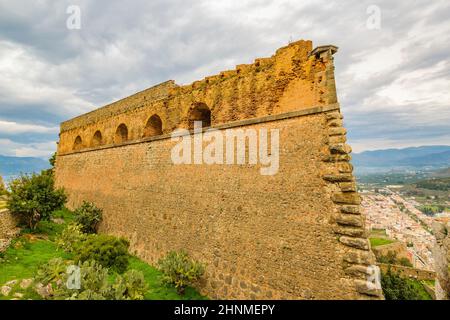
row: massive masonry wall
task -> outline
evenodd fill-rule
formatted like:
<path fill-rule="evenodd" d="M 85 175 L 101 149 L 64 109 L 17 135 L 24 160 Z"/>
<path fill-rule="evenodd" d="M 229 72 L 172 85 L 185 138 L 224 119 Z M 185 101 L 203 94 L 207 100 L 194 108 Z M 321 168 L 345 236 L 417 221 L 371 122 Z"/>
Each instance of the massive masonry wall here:
<path fill-rule="evenodd" d="M 335 91 L 332 55 L 337 48 L 330 46 L 313 49 L 310 41 L 300 41 L 281 49 L 270 59 L 258 59 L 256 63 L 183 87 L 168 82 L 62 124 L 56 168 L 56 184 L 67 189 L 70 207 L 78 206 L 84 199 L 95 203 L 105 211 L 100 231 L 126 237 L 131 241 L 132 250 L 151 264 L 170 250 L 184 249 L 207 266 L 206 276 L 197 287 L 211 298 L 340 299 L 380 298 L 381 292 L 368 278 L 374 260 L 364 227 L 364 217 L 361 213 L 349 155 L 351 148 L 345 144 L 346 139 Z M 211 126 L 223 131 L 229 129 L 279 129 L 280 164 L 278 173 L 269 177 L 259 174 L 261 165 L 175 164 L 171 161 L 171 150 L 176 143 L 168 135 L 175 129 L 189 127 L 193 109 L 200 105 L 211 111 Z M 162 119 L 162 131 L 147 137 L 145 125 L 154 113 Z M 126 141 L 115 139 L 121 125 L 127 125 L 128 135 Z M 97 130 L 102 132 L 102 140 L 93 145 L 88 142 Z"/>

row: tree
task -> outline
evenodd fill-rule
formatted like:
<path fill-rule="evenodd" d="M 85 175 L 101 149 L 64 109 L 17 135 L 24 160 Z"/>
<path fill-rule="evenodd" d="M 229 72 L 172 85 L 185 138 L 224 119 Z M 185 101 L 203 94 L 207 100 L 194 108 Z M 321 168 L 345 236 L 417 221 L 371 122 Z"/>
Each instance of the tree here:
<path fill-rule="evenodd" d="M 54 152 L 50 158 L 49 157 L 49 162 L 53 169 L 55 167 L 57 152 L 55 152 L 55 154 Z"/>
<path fill-rule="evenodd" d="M 66 201 L 66 196 L 63 189 L 59 189 L 55 190 L 53 174 L 48 171 L 42 171 L 41 174 L 23 175 L 11 182 L 9 186 L 11 192 L 8 201 L 8 207 L 11 213 L 18 215 L 31 229 L 35 229 L 40 220 L 49 220 L 52 212 L 62 208 Z"/>
<path fill-rule="evenodd" d="M 2 177 L 0 175 L 0 196 L 1 196 L 7 193 L 7 191 Z"/>
<path fill-rule="evenodd" d="M 383 292 L 386 300 L 421 300 L 421 295 L 414 287 L 411 283 L 411 280 L 405 279 L 400 277 L 399 273 L 393 273 L 389 267 L 387 272 L 382 274 L 381 281 Z"/>

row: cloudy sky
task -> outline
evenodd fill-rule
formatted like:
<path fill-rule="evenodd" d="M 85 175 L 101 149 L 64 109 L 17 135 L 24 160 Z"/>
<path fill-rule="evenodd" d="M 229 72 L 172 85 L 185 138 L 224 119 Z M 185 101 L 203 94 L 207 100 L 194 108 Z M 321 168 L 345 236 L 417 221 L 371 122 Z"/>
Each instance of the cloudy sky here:
<path fill-rule="evenodd" d="M 0 154 L 7 155 L 47 157 L 56 149 L 59 122 L 172 78 L 179 84 L 185 84 L 243 63 L 251 63 L 255 57 L 271 56 L 276 49 L 298 39 L 312 39 L 315 45 L 333 44 L 341 48 L 335 57 L 338 93 L 353 150 L 358 151 L 386 148 L 450 143 L 450 1 L 371 1 L 351 0 L 347 1 L 221 0 L 138 0 L 122 1 L 0 0 Z M 68 9 L 71 5 L 79 6 L 81 14 L 81 29 L 67 29 Z"/>

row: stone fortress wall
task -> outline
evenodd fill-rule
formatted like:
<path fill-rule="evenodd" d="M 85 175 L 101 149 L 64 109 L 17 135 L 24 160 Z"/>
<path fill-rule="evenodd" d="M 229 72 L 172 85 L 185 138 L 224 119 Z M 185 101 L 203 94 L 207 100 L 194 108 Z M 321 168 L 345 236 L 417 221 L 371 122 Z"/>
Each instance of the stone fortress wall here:
<path fill-rule="evenodd" d="M 232 299 L 380 299 L 381 291 L 368 277 L 375 262 L 364 226 L 365 218 L 360 211 L 360 197 L 356 191 L 343 119 L 337 99 L 334 75 L 333 55 L 338 49 L 332 45 L 313 48 L 311 41 L 298 41 L 280 49 L 270 58 L 256 59 L 253 64 L 243 65 L 185 86 L 178 86 L 171 80 L 61 124 L 61 129 L 56 166 L 56 184 L 68 191 L 70 207 L 76 207 L 84 200 L 92 201 L 105 211 L 100 231 L 128 238 L 135 253 L 150 263 L 154 263 L 169 250 L 186 249 L 193 257 L 207 264 L 205 277 L 197 287 L 211 298 Z M 176 143 L 170 139 L 170 133 L 179 128 L 191 129 L 195 119 L 221 131 L 228 129 L 279 129 L 280 165 L 277 175 L 267 176 L 260 175 L 260 165 L 189 164 L 176 166 L 171 160 L 171 151 Z"/>
<path fill-rule="evenodd" d="M 436 280 L 435 291 L 437 300 L 450 300 L 450 222 L 442 222 L 436 221 L 433 225 L 433 229 L 436 240 L 436 243 L 433 250 L 434 260 L 435 258 Z"/>
<path fill-rule="evenodd" d="M 10 213 L 8 209 L 0 209 L 0 253 L 7 249 L 12 239 L 19 233 L 19 229 L 16 227 L 18 222 L 16 218 Z"/>

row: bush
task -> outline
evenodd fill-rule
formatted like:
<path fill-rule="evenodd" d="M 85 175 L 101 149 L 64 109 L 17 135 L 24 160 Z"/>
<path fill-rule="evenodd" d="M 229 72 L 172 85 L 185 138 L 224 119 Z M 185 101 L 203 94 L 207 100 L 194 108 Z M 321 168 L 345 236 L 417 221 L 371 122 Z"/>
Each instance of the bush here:
<path fill-rule="evenodd" d="M 82 232 L 82 225 L 75 223 L 70 223 L 58 236 L 55 241 L 58 247 L 65 251 L 70 253 L 74 252 L 74 248 L 78 243 L 86 240 L 87 236 L 86 234 Z"/>
<path fill-rule="evenodd" d="M 399 259 L 398 262 L 400 265 L 408 267 L 413 267 L 412 263 L 407 259 L 407 258 L 403 257 Z"/>
<path fill-rule="evenodd" d="M 143 300 L 145 292 L 147 291 L 148 287 L 145 281 L 143 273 L 139 271 L 135 270 L 128 270 L 123 276 L 119 275 L 116 279 L 112 286 L 111 295 L 112 293 L 112 299 L 119 300 Z"/>
<path fill-rule="evenodd" d="M 388 264 L 397 264 L 397 253 L 389 250 L 386 255 L 377 257 L 377 261 L 381 263 Z"/>
<path fill-rule="evenodd" d="M 123 273 L 127 269 L 129 256 L 128 252 L 129 242 L 125 239 L 116 237 L 109 235 L 88 235 L 86 240 L 75 244 L 73 252 L 74 252 L 76 262 L 82 262 L 90 260 L 94 260 L 104 267 L 107 267 L 119 273 Z"/>
<path fill-rule="evenodd" d="M 54 299 L 79 300 L 143 300 L 147 287 L 142 272 L 131 270 L 127 271 L 123 276 L 118 275 L 112 283 L 108 281 L 109 277 L 108 273 L 108 269 L 93 261 L 86 261 L 77 265 L 80 267 L 80 289 L 69 289 L 66 284 L 69 280 L 69 274 L 64 274 L 59 284 L 54 292 Z"/>
<path fill-rule="evenodd" d="M 186 252 L 182 251 L 179 252 L 171 251 L 163 258 L 158 261 L 158 268 L 163 274 L 162 282 L 167 284 L 174 285 L 177 290 L 178 294 L 184 294 L 185 286 L 191 285 L 203 275 L 204 271 L 204 266 L 198 262 L 191 259 Z"/>
<path fill-rule="evenodd" d="M 98 226 L 102 218 L 102 210 L 98 208 L 92 203 L 85 201 L 84 200 L 82 205 L 74 211 L 75 218 L 75 222 L 76 222 L 82 226 L 82 231 L 89 234 L 97 232 Z"/>
<path fill-rule="evenodd" d="M 396 252 L 392 251 L 388 251 L 386 255 L 377 257 L 377 261 L 381 263 L 395 265 L 400 265 L 408 267 L 413 267 L 412 263 L 405 257 L 398 258 Z"/>
<path fill-rule="evenodd" d="M 399 274 L 391 272 L 391 269 L 387 269 L 389 270 L 384 274 L 382 274 L 381 283 L 384 295 L 386 300 L 421 300 L 422 298 L 419 292 L 415 288 L 411 281 L 407 279 L 401 278 Z"/>
<path fill-rule="evenodd" d="M 34 174 L 30 176 L 24 175 L 12 181 L 9 186 L 10 188 L 10 196 L 8 200 L 8 207 L 12 213 L 20 216 L 22 220 L 26 222 L 29 227 L 34 230 L 39 222 L 40 221 L 49 219 L 53 211 L 61 209 L 66 201 L 66 196 L 62 188 L 55 190 L 54 185 L 54 179 L 51 173 L 44 171 L 40 175 Z"/>
<path fill-rule="evenodd" d="M 53 258 L 46 263 L 42 264 L 39 268 L 36 274 L 35 281 L 43 283 L 41 284 L 46 285 L 51 282 L 59 280 L 66 271 L 67 266 L 62 258 Z"/>
<path fill-rule="evenodd" d="M 54 293 L 54 298 L 60 300 L 60 299 L 71 300 L 105 300 L 110 297 L 111 287 L 108 281 L 108 269 L 93 261 L 87 261 L 78 263 L 80 270 L 80 289 L 69 288 L 67 284 L 69 281 L 69 274 L 65 273 L 62 278 Z"/>

